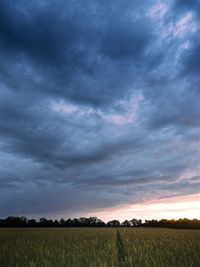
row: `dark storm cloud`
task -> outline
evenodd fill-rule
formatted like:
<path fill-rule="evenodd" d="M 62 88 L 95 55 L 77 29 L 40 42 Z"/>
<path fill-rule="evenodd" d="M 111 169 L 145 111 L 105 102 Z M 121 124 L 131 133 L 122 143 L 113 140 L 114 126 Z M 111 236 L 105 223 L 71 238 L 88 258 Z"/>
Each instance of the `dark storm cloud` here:
<path fill-rule="evenodd" d="M 200 43 L 198 39 L 194 39 L 193 42 L 193 44 L 191 48 L 183 57 L 183 71 L 182 69 L 183 74 L 181 75 L 186 75 L 199 76 L 200 68 L 200 64 L 198 59 L 200 51 Z"/>
<path fill-rule="evenodd" d="M 101 49 L 103 54 L 109 57 L 114 60 L 118 61 L 123 60 L 130 60 L 135 61 L 140 60 L 141 55 L 152 37 L 150 33 L 151 28 L 147 29 L 149 28 L 143 23 L 124 21 L 117 25 L 115 19 L 108 29 L 103 38 L 102 44 L 103 44 Z M 140 27 L 144 28 L 144 32 L 141 33 Z M 128 22 L 131 24 L 128 26 Z"/>
<path fill-rule="evenodd" d="M 20 87 L 24 85 L 28 77 L 29 88 L 34 87 L 34 90 L 40 90 L 46 94 L 53 94 L 57 96 L 66 98 L 83 103 L 88 103 L 94 105 L 109 103 L 111 100 L 110 96 L 115 98 L 123 97 L 128 89 L 128 82 L 134 78 L 130 78 L 130 70 L 134 64 L 128 68 L 121 66 L 120 61 L 132 59 L 132 61 L 142 62 L 145 49 L 152 39 L 151 29 L 147 22 L 142 18 L 135 20 L 129 9 L 134 7 L 131 5 L 120 5 L 120 11 L 117 3 L 116 6 L 108 5 L 107 9 L 102 7 L 99 3 L 80 3 L 73 4 L 72 2 L 52 4 L 42 7 L 28 3 L 21 5 L 1 1 L 0 5 L 1 15 L 0 27 L 1 45 L 1 52 L 7 56 L 2 61 L 3 75 L 7 76 L 12 70 L 21 76 L 16 78 Z M 31 70 L 33 78 L 20 72 L 27 68 L 26 64 Z M 17 66 L 13 69 L 7 65 L 13 63 L 13 59 L 15 64 L 20 60 L 21 61 L 22 69 Z M 35 85 L 34 80 L 36 76 L 42 76 L 40 84 Z M 118 61 L 115 66 L 112 62 L 113 60 Z M 141 34 L 139 27 L 144 28 Z M 115 89 L 115 97 L 111 93 Z M 10 78 L 5 81 L 11 83 Z M 137 11 L 137 5 L 133 8 Z M 124 16 L 120 16 L 121 11 Z"/>
<path fill-rule="evenodd" d="M 185 1 L 184 7 L 176 17 L 176 6 L 166 1 L 163 5 L 156 3 L 152 5 L 139 1 L 98 1 L 66 1 L 50 1 L 30 2 L 20 0 L 16 3 L 9 1 L 0 1 L 0 146 L 0 215 L 51 215 L 70 214 L 115 206 L 120 204 L 137 203 L 146 199 L 161 198 L 165 196 L 186 195 L 198 192 L 199 162 L 200 107 L 199 103 L 198 22 L 191 9 L 194 5 L 187 6 Z"/>
<path fill-rule="evenodd" d="M 152 106 L 151 122 L 151 126 L 156 128 L 160 128 L 169 126 L 174 125 L 182 127 L 200 127 L 200 122 L 199 115 L 200 117 L 199 96 L 199 92 L 195 88 L 195 82 L 191 85 L 187 85 L 186 89 L 184 86 L 186 85 L 181 84 L 178 86 L 183 87 L 176 91 L 176 86 L 170 85 L 173 88 L 164 90 L 162 93 L 157 92 L 159 96 L 157 100 L 152 100 L 152 103 L 154 103 L 154 106 Z"/>
<path fill-rule="evenodd" d="M 193 9 L 195 10 L 200 8 L 200 4 L 198 0 L 179 0 L 174 2 L 175 8 L 179 9 L 180 11 L 180 8 L 186 11 L 187 10 Z"/>

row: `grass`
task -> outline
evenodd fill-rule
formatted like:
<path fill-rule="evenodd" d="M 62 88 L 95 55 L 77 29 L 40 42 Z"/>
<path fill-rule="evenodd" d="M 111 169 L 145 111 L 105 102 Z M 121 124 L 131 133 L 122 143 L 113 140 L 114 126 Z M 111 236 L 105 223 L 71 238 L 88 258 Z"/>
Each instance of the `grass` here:
<path fill-rule="evenodd" d="M 143 267 L 147 266 L 176 267 L 200 267 L 200 230 L 182 230 L 149 228 L 45 228 L 3 229 L 0 229 L 0 266 L 36 267 L 45 266 L 51 267 L 62 266 L 79 266 L 84 267 L 97 266 L 101 267 L 106 266 L 110 267 L 135 266 L 139 266 Z"/>
<path fill-rule="evenodd" d="M 124 244 L 124 248 L 128 255 L 128 260 L 129 266 L 137 266 L 148 267 L 152 266 L 187 267 L 200 267 L 200 230 L 181 230 L 157 228 L 137 228 L 136 230 L 132 229 L 123 229 L 120 231 L 122 239 Z"/>

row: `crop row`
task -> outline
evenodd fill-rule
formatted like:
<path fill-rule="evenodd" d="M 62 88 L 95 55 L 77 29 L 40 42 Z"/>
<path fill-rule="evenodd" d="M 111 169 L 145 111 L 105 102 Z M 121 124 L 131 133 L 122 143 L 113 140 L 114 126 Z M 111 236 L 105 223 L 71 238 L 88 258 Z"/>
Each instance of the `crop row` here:
<path fill-rule="evenodd" d="M 75 266 L 86 267 L 105 266 L 109 267 L 124 266 L 145 266 L 196 267 L 200 266 L 200 230 L 181 230 L 167 229 L 145 228 L 111 228 L 40 228 L 16 229 L 12 229 L 0 229 L 0 266 L 11 267 L 24 267 L 22 266 L 41 267 L 46 266 L 51 267 L 64 266 L 71 267 Z"/>

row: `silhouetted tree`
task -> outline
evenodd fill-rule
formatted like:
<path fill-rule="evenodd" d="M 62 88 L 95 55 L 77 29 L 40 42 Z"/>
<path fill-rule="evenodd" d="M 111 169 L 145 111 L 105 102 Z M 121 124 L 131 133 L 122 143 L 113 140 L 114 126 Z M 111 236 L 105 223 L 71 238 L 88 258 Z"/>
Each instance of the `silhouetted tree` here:
<path fill-rule="evenodd" d="M 138 220 L 134 218 L 135 219 L 133 219 L 129 221 L 131 226 L 136 227 L 138 227 L 142 225 L 142 220 L 140 219 Z"/>
<path fill-rule="evenodd" d="M 112 227 L 119 227 L 120 226 L 120 222 L 117 220 L 114 220 L 107 222 L 107 226 Z"/>
<path fill-rule="evenodd" d="M 35 219 L 29 219 L 28 222 L 28 226 L 30 227 L 34 227 L 38 224 L 37 223 Z"/>
<path fill-rule="evenodd" d="M 66 226 L 66 222 L 62 217 L 59 222 L 59 225 L 63 227 Z"/>
<path fill-rule="evenodd" d="M 120 227 L 118 226 L 127 227 L 131 226 L 136 227 L 166 227 L 170 228 L 191 229 L 200 229 L 200 220 L 196 219 L 190 220 L 186 218 L 181 219 L 177 220 L 172 219 L 172 220 L 163 219 L 159 221 L 157 220 L 146 220 L 143 224 L 141 220 L 134 219 L 130 220 L 131 221 L 126 220 L 121 223 L 117 220 L 110 221 L 106 224 L 101 220 L 96 217 L 92 217 L 86 218 L 85 217 L 70 219 L 70 218 L 66 220 L 62 219 L 58 220 L 49 220 L 45 218 L 40 218 L 39 223 L 34 219 L 29 219 L 28 221 L 26 217 L 18 217 L 10 216 L 4 219 L 0 219 L 0 227 L 102 227 L 106 226 L 111 227 Z"/>
<path fill-rule="evenodd" d="M 121 224 L 121 226 L 126 227 L 127 227 L 131 226 L 130 222 L 127 220 L 123 221 Z"/>

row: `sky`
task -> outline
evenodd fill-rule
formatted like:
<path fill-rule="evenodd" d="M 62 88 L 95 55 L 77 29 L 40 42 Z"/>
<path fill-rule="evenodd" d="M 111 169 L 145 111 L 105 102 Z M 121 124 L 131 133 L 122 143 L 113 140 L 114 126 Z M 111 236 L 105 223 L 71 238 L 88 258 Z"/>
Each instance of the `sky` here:
<path fill-rule="evenodd" d="M 116 218 L 120 220 L 135 218 L 147 219 L 176 218 L 200 218 L 200 57 L 200 1 L 194 0 L 161 1 L 127 0 L 96 1 L 30 0 L 6 1 L 0 0 L 0 198 L 0 217 L 15 216 L 58 218 L 64 218 L 86 216 L 96 216 L 107 221 Z"/>

